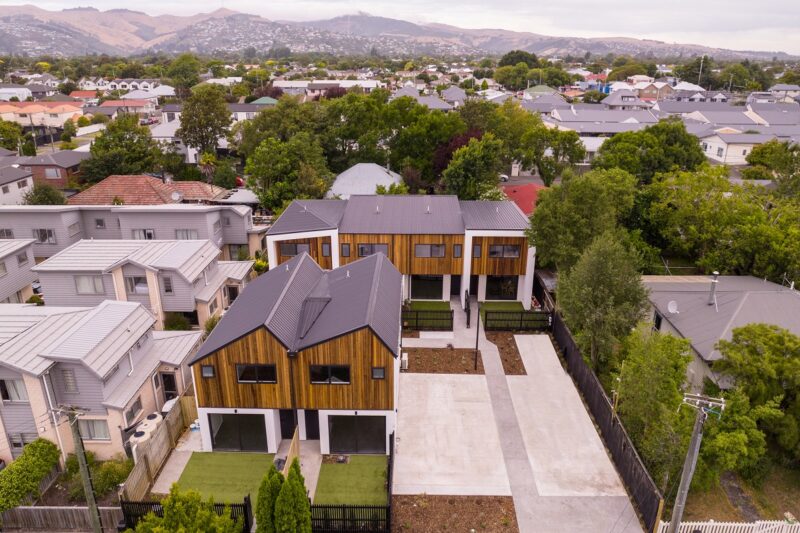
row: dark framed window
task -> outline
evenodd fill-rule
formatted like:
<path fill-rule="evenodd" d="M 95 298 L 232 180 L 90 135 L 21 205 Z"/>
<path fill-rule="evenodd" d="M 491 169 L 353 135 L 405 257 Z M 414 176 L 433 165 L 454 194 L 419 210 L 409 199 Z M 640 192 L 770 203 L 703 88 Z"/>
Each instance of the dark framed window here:
<path fill-rule="evenodd" d="M 280 243 L 280 255 L 288 257 L 297 255 L 303 252 L 309 253 L 310 249 L 309 244 L 301 243 Z"/>
<path fill-rule="evenodd" d="M 344 257 L 350 257 L 350 244 L 348 243 L 344 243 L 342 244 L 341 245 L 341 256 Z"/>
<path fill-rule="evenodd" d="M 350 365 L 310 365 L 310 380 L 312 384 L 350 384 Z"/>
<path fill-rule="evenodd" d="M 240 383 L 277 383 L 276 365 L 272 364 L 236 364 L 237 380 Z"/>
<path fill-rule="evenodd" d="M 372 367 L 372 379 L 378 380 L 382 380 L 385 379 L 385 367 Z"/>
<path fill-rule="evenodd" d="M 442 244 L 415 244 L 415 257 L 422 258 L 441 258 L 445 256 L 445 246 Z"/>
<path fill-rule="evenodd" d="M 520 253 L 519 245 L 489 245 L 489 258 L 518 258 Z"/>
<path fill-rule="evenodd" d="M 204 378 L 211 378 L 215 377 L 215 367 L 212 365 L 201 365 L 201 376 Z"/>
<path fill-rule="evenodd" d="M 388 244 L 365 244 L 361 243 L 357 245 L 358 249 L 358 257 L 365 257 L 379 252 L 384 254 L 388 256 Z"/>
<path fill-rule="evenodd" d="M 325 257 L 330 257 L 331 253 L 331 247 L 330 243 L 322 243 L 322 256 Z"/>
<path fill-rule="evenodd" d="M 462 254 L 462 245 L 460 244 L 454 244 L 453 247 L 453 257 L 456 258 L 461 258 Z"/>
<path fill-rule="evenodd" d="M 662 315 L 660 314 L 656 311 L 655 313 L 654 311 L 653 324 L 653 329 L 657 331 L 660 331 L 663 319 Z"/>
<path fill-rule="evenodd" d="M 481 256 L 481 245 L 476 243 L 473 247 L 472 257 L 475 258 L 480 258 Z"/>

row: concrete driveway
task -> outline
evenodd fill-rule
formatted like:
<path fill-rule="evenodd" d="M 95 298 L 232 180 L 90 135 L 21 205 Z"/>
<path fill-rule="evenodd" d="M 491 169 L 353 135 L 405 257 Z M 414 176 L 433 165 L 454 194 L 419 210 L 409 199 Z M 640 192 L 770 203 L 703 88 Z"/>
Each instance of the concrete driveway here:
<path fill-rule="evenodd" d="M 422 374 L 404 373 L 400 375 L 396 451 L 393 489 L 395 494 L 472 495 L 512 495 L 492 409 L 492 405 L 485 377 L 480 375 Z"/>

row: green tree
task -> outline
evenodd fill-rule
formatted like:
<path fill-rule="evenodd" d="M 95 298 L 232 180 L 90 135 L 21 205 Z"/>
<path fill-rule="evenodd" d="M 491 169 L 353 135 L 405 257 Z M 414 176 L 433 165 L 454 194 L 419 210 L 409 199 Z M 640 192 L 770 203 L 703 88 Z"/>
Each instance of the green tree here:
<path fill-rule="evenodd" d="M 501 165 L 502 143 L 491 134 L 487 133 L 480 139 L 471 138 L 467 145 L 456 150 L 449 165 L 442 174 L 442 180 L 447 193 L 456 195 L 462 200 L 478 200 L 487 189 L 496 188 L 499 178 L 499 172 Z"/>
<path fill-rule="evenodd" d="M 275 516 L 275 505 L 284 481 L 283 476 L 272 463 L 269 470 L 262 480 L 259 490 L 255 513 L 257 526 L 256 533 L 276 533 Z"/>
<path fill-rule="evenodd" d="M 409 189 L 406 184 L 401 182 L 402 183 L 392 183 L 387 187 L 383 185 L 377 185 L 376 188 L 375 194 L 380 195 L 404 195 L 409 194 Z"/>
<path fill-rule="evenodd" d="M 599 103 L 608 96 L 606 94 L 596 90 L 589 90 L 584 93 L 581 99 L 584 103 Z"/>
<path fill-rule="evenodd" d="M 73 137 L 77 134 L 77 130 L 74 120 L 68 119 L 63 125 L 61 137 L 61 141 L 67 142 L 71 141 Z"/>
<path fill-rule="evenodd" d="M 237 176 L 237 172 L 234 166 L 235 161 L 233 160 L 220 159 L 217 162 L 213 177 L 213 184 L 228 189 L 236 188 L 237 184 L 236 180 Z"/>
<path fill-rule="evenodd" d="M 17 151 L 19 147 L 22 137 L 22 129 L 18 124 L 0 119 L 0 147 L 10 150 Z"/>
<path fill-rule="evenodd" d="M 46 183 L 34 183 L 33 188 L 23 195 L 23 203 L 26 205 L 63 205 L 67 203 L 67 200 L 63 193 L 51 185 Z"/>
<path fill-rule="evenodd" d="M 91 156 L 81 163 L 82 178 L 89 183 L 94 183 L 100 181 L 110 175 L 123 174 L 139 174 L 153 171 L 157 165 L 160 151 L 157 142 L 152 139 L 149 129 L 145 126 L 139 126 L 138 116 L 125 114 L 113 121 L 109 122 L 106 128 L 95 140 L 90 149 Z"/>
<path fill-rule="evenodd" d="M 201 67 L 201 62 L 192 54 L 186 53 L 180 55 L 172 62 L 167 70 L 167 75 L 171 80 L 179 96 L 183 96 L 187 95 L 192 87 L 198 84 L 199 80 L 199 74 Z"/>
<path fill-rule="evenodd" d="M 539 125 L 525 132 L 522 144 L 525 148 L 520 159 L 527 168 L 535 168 L 546 187 L 551 186 L 555 179 L 561 177 L 566 170 L 573 167 L 585 158 L 586 152 L 577 132 L 547 128 L 543 125 Z"/>
<path fill-rule="evenodd" d="M 539 62 L 535 54 L 521 50 L 512 50 L 503 55 L 497 65 L 501 67 L 506 66 L 514 66 L 520 63 L 524 63 L 529 68 L 533 68 L 539 65 Z"/>
<path fill-rule="evenodd" d="M 224 90 L 219 85 L 201 85 L 194 90 L 191 95 L 184 103 L 181 115 L 181 126 L 175 133 L 186 145 L 196 149 L 201 154 L 215 154 L 219 139 L 225 137 L 232 120 L 230 111 L 225 100 Z"/>
<path fill-rule="evenodd" d="M 578 343 L 596 371 L 600 374 L 607 369 L 606 365 L 613 352 L 614 346 L 626 336 L 642 317 L 647 304 L 647 293 L 642 283 L 637 267 L 638 259 L 633 251 L 627 248 L 617 232 L 609 231 L 596 238 L 582 254 L 573 268 L 569 272 L 560 271 L 557 293 L 557 300 L 565 321 L 575 335 Z"/>
<path fill-rule="evenodd" d="M 181 493 L 178 489 L 177 484 L 173 484 L 167 497 L 162 500 L 163 516 L 159 516 L 151 512 L 138 522 L 134 532 L 139 533 L 193 532 L 216 533 L 240 533 L 242 529 L 241 518 L 233 520 L 229 513 L 225 512 L 219 515 L 215 512 L 213 499 L 204 502 L 199 493 L 191 490 Z"/>
<path fill-rule="evenodd" d="M 299 464 L 296 469 L 293 465 L 299 461 L 295 458 L 286 480 L 281 487 L 275 506 L 275 524 L 277 533 L 311 533 L 311 522 L 310 507 L 303 479 L 299 472 Z"/>
<path fill-rule="evenodd" d="M 776 183 L 779 193 L 791 197 L 800 197 L 800 148 L 797 144 L 786 141 L 781 142 L 775 139 L 759 145 L 755 146 L 751 152 L 747 155 L 746 160 L 753 167 L 746 170 L 752 173 L 763 169 L 763 173 Z M 751 177 L 746 174 L 745 177 Z"/>

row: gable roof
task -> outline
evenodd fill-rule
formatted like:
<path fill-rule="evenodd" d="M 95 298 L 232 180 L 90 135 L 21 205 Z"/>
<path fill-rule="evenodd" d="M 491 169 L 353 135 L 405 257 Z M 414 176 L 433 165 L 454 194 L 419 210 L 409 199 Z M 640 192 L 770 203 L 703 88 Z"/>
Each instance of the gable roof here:
<path fill-rule="evenodd" d="M 402 183 L 402 178 L 399 174 L 395 173 L 380 165 L 373 163 L 357 163 L 341 173 L 336 177 L 328 193 L 329 197 L 339 197 L 346 200 L 350 195 L 363 194 L 375 194 L 377 185 L 382 185 L 388 188 L 390 185 Z"/>
<path fill-rule="evenodd" d="M 289 205 L 273 224 L 267 233 L 271 235 L 311 231 L 329 230 L 337 228 L 347 204 L 346 200 L 330 199 L 328 200 L 295 200 Z"/>
<path fill-rule="evenodd" d="M 212 200 L 226 193 L 226 189 L 198 181 L 179 181 L 167 183 L 156 177 L 145 175 L 111 175 L 96 184 L 81 192 L 70 197 L 68 201 L 72 205 L 113 205 L 115 198 L 121 199 L 124 205 L 157 205 L 175 203 L 182 201 L 207 201 Z M 181 195 L 180 199 L 172 198 L 176 192 Z"/>
<path fill-rule="evenodd" d="M 296 352 L 368 326 L 396 357 L 399 349 L 402 276 L 384 254 L 375 254 L 330 271 L 323 271 L 307 253 L 303 253 L 256 278 L 236 300 L 217 325 L 192 361 L 193 364 L 263 326 L 271 333 L 290 351 Z"/>
<path fill-rule="evenodd" d="M 32 176 L 32 172 L 21 167 L 13 165 L 0 167 L 0 185 L 4 185 L 18 181 Z"/>
<path fill-rule="evenodd" d="M 56 166 L 62 168 L 69 168 L 79 164 L 85 159 L 89 158 L 91 154 L 86 152 L 78 152 L 71 150 L 62 150 L 52 153 L 48 153 L 35 156 L 20 157 L 17 162 L 22 165 L 27 166 Z"/>

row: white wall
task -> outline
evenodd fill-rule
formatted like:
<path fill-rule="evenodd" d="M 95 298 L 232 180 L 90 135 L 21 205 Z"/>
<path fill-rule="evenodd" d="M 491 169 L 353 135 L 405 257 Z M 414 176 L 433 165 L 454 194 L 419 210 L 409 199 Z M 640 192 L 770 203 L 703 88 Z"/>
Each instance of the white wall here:
<path fill-rule="evenodd" d="M 0 187 L 0 204 L 5 205 L 16 205 L 24 203 L 23 196 L 33 188 L 33 180 L 32 175 L 21 180 L 10 182 Z M 21 188 L 18 185 L 22 183 L 26 184 Z M 4 192 L 5 188 L 7 188 L 9 192 Z"/>

